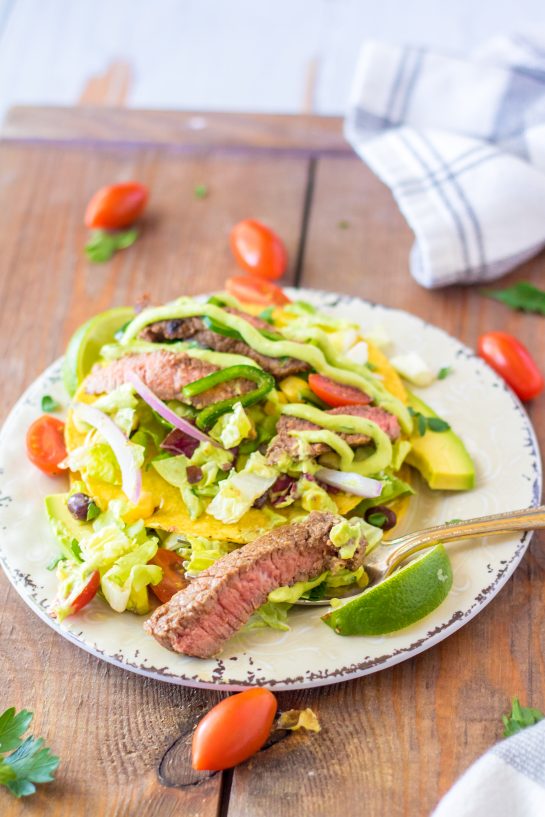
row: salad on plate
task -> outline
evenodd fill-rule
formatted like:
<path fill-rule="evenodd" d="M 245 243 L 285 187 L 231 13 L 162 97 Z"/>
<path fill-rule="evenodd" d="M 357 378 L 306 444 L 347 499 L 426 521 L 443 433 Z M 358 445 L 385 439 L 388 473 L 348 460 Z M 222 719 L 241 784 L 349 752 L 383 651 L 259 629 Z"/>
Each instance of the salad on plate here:
<path fill-rule="evenodd" d="M 64 428 L 62 454 L 53 468 L 69 475 L 69 490 L 46 497 L 46 510 L 60 548 L 55 564 L 58 592 L 54 613 L 59 621 L 80 611 L 97 596 L 115 612 L 146 616 L 145 630 L 171 650 L 204 658 L 217 654 L 228 639 L 241 628 L 289 628 L 289 609 L 300 599 L 338 598 L 366 585 L 365 557 L 397 524 L 414 492 L 414 468 L 433 490 L 467 490 L 474 486 L 474 467 L 464 445 L 449 425 L 408 389 L 407 381 L 422 385 L 434 377 L 419 357 L 409 352 L 389 361 L 380 332 L 315 309 L 310 303 L 283 298 L 268 306 L 239 300 L 224 292 L 206 298 L 181 297 L 164 305 L 117 309 L 98 315 L 78 330 L 67 348 L 63 378 L 71 400 Z"/>

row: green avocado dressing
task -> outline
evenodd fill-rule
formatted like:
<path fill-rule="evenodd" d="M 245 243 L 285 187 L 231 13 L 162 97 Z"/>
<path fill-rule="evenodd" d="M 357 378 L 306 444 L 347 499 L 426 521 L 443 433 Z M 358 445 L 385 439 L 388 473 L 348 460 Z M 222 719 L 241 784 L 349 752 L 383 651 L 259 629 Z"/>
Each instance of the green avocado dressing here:
<path fill-rule="evenodd" d="M 376 447 L 375 452 L 358 464 L 357 472 L 364 476 L 375 474 L 390 466 L 393 454 L 392 444 L 386 433 L 374 422 L 365 418 L 348 415 L 331 415 L 314 407 L 302 404 L 290 404 L 282 406 L 282 414 L 306 420 L 332 432 L 354 434 L 364 434 L 370 437 Z M 339 442 L 344 442 L 340 437 Z"/>
<path fill-rule="evenodd" d="M 389 393 L 382 384 L 361 368 L 356 372 L 345 367 L 349 364 L 343 359 L 339 359 L 327 341 L 322 342 L 327 345 L 326 353 L 316 346 L 285 340 L 270 340 L 262 335 L 256 328 L 242 318 L 227 312 L 214 304 L 201 304 L 189 299 L 181 299 L 170 304 L 142 311 L 128 326 L 119 342 L 124 346 L 134 339 L 144 327 L 156 321 L 206 316 L 237 331 L 251 348 L 268 357 L 291 357 L 306 362 L 319 373 L 340 383 L 354 386 L 364 391 L 378 404 L 396 416 L 404 430 L 410 434 L 412 427 L 412 419 L 407 409 L 402 402 Z M 327 358 L 336 362 L 329 363 Z"/>

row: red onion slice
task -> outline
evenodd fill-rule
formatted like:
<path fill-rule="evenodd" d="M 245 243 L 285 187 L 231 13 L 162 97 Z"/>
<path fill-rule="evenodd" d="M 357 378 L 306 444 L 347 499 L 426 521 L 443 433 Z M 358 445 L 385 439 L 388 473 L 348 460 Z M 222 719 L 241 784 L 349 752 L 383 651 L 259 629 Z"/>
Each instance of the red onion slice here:
<path fill-rule="evenodd" d="M 104 438 L 113 451 L 121 470 L 122 478 L 122 489 L 129 500 L 136 504 L 140 496 L 142 481 L 141 473 L 134 460 L 129 441 L 114 421 L 103 412 L 91 405 L 76 402 L 74 409 L 84 422 L 98 431 Z"/>
<path fill-rule="evenodd" d="M 320 468 L 315 475 L 318 480 L 326 484 L 339 489 L 344 492 L 365 498 L 375 498 L 381 495 L 383 485 L 381 481 L 362 476 L 354 472 L 344 472 L 327 468 Z"/>
<path fill-rule="evenodd" d="M 135 390 L 146 403 L 164 419 L 178 429 L 197 440 L 210 443 L 219 448 L 223 448 L 220 444 L 201 431 L 185 419 L 180 417 L 163 402 L 154 393 L 141 379 L 138 375 L 133 372 L 129 372 L 126 377 L 127 381 L 131 383 Z"/>

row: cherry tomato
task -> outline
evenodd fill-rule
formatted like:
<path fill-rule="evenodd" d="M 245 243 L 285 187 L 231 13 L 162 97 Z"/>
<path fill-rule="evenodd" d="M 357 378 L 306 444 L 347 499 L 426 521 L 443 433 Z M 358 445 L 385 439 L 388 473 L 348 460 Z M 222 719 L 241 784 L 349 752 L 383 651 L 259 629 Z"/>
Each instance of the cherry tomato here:
<path fill-rule="evenodd" d="M 147 187 L 137 182 L 124 182 L 101 188 L 93 195 L 88 204 L 85 213 L 85 225 L 92 229 L 105 229 L 109 230 L 120 229 L 130 226 L 142 213 L 147 203 L 149 193 Z"/>
<path fill-rule="evenodd" d="M 248 759 L 262 747 L 268 738 L 277 709 L 276 697 L 268 690 L 263 688 L 252 688 L 224 699 L 210 710 L 199 723 L 193 736 L 192 749 L 192 764 L 194 769 L 215 771 L 232 767 Z"/>
<path fill-rule="evenodd" d="M 280 238 L 269 228 L 257 220 L 247 219 L 235 225 L 230 234 L 230 247 L 238 265 L 247 272 L 265 279 L 276 280 L 282 276 L 287 266 L 287 253 L 284 245 Z"/>
<path fill-rule="evenodd" d="M 91 575 L 81 591 L 71 603 L 72 610 L 70 614 L 72 615 L 78 612 L 92 600 L 98 591 L 100 584 L 100 574 L 98 570 L 95 570 Z"/>
<path fill-rule="evenodd" d="M 31 462 L 46 474 L 57 475 L 62 473 L 59 464 L 67 455 L 64 439 L 64 423 L 58 419 L 47 415 L 43 415 L 32 423 L 27 432 L 26 441 L 27 455 Z"/>
<path fill-rule="evenodd" d="M 335 407 L 361 405 L 365 405 L 371 402 L 371 398 L 366 394 L 355 387 L 349 385 L 339 384 L 324 376 L 317 374 L 310 374 L 308 380 L 308 384 L 313 393 L 329 406 Z"/>
<path fill-rule="evenodd" d="M 242 302 L 269 305 L 283 306 L 291 302 L 281 288 L 266 280 L 243 275 L 229 277 L 224 284 L 227 292 Z"/>
<path fill-rule="evenodd" d="M 483 334 L 478 340 L 478 353 L 507 383 L 522 401 L 533 399 L 542 392 L 545 385 L 544 379 L 534 360 L 525 346 L 513 336 L 503 331 L 494 331 Z"/>
<path fill-rule="evenodd" d="M 163 571 L 163 578 L 157 585 L 151 586 L 151 589 L 160 601 L 164 603 L 170 600 L 175 593 L 187 586 L 188 582 L 185 577 L 183 566 L 183 560 L 177 553 L 160 547 L 149 563 L 161 567 Z"/>

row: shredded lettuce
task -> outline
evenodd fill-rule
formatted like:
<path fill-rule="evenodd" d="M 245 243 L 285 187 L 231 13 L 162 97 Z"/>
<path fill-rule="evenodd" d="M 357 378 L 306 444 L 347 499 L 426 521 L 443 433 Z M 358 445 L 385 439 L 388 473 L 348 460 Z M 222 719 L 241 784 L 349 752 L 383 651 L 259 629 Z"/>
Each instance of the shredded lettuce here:
<path fill-rule="evenodd" d="M 152 464 L 162 478 L 179 489 L 184 503 L 191 518 L 196 520 L 204 511 L 204 504 L 200 496 L 214 496 L 218 489 L 218 480 L 224 477 L 233 460 L 233 454 L 217 447 L 208 442 L 201 442 L 190 459 L 182 455 L 154 459 Z M 196 484 L 190 484 L 188 480 L 187 471 L 188 466 L 198 466 L 202 472 L 202 477 Z"/>
<path fill-rule="evenodd" d="M 207 512 L 218 520 L 228 524 L 236 523 L 252 506 L 256 499 L 260 497 L 272 486 L 278 475 L 278 471 L 267 463 L 263 455 L 258 452 L 253 452 L 248 459 L 244 468 L 239 472 L 232 472 L 229 477 L 221 483 L 218 492 L 208 507 Z"/>
<path fill-rule="evenodd" d="M 217 441 L 222 443 L 225 449 L 229 449 L 239 445 L 253 431 L 252 424 L 241 403 L 237 402 L 234 406 L 232 411 L 228 412 L 221 416 L 210 431 L 210 436 Z"/>
<path fill-rule="evenodd" d="M 147 586 L 158 584 L 162 578 L 162 571 L 160 567 L 147 564 L 157 551 L 157 539 L 151 538 L 131 552 L 121 557 L 101 576 L 101 589 L 106 599 L 112 608 L 118 612 L 126 610 L 139 614 L 146 614 L 149 609 Z"/>
<path fill-rule="evenodd" d="M 315 580 L 297 582 L 290 586 L 283 586 L 272 591 L 268 596 L 268 601 L 273 603 L 284 602 L 292 604 L 299 600 L 306 593 L 326 580 L 328 573 L 327 571 L 318 576 Z"/>
<path fill-rule="evenodd" d="M 330 540 L 335 547 L 338 548 L 340 558 L 344 560 L 351 559 L 362 542 L 366 542 L 366 552 L 375 547 L 381 541 L 383 534 L 382 529 L 369 524 L 364 520 L 358 517 L 353 517 L 349 519 L 343 519 L 331 529 L 330 536 Z"/>
<path fill-rule="evenodd" d="M 168 549 L 177 551 L 184 559 L 184 569 L 189 576 L 194 576 L 212 565 L 215 561 L 238 547 L 238 545 L 225 541 L 221 541 L 195 535 L 181 534 L 172 534 L 164 541 L 162 546 Z"/>

